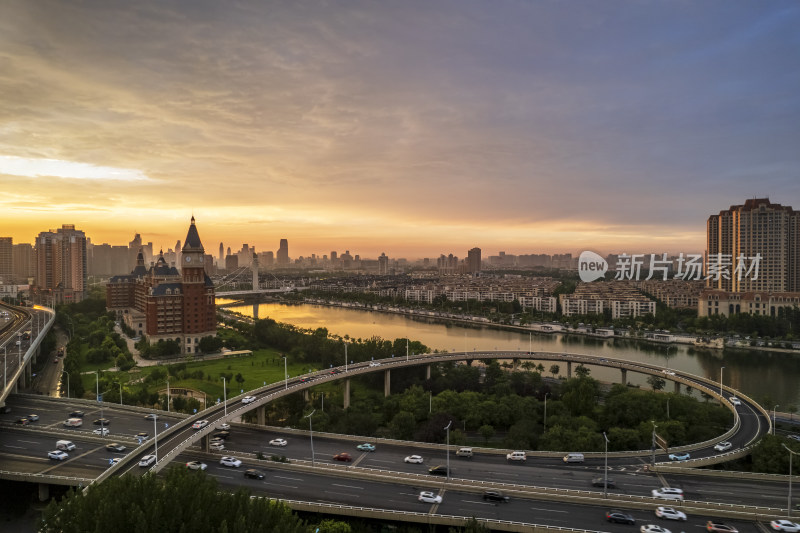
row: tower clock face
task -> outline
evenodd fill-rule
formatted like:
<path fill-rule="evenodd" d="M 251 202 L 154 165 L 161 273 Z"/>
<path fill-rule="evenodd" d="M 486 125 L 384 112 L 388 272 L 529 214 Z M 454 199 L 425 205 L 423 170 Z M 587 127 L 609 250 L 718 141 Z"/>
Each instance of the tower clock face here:
<path fill-rule="evenodd" d="M 187 255 L 185 258 L 185 262 L 187 263 L 191 263 L 192 259 L 192 257 Z"/>

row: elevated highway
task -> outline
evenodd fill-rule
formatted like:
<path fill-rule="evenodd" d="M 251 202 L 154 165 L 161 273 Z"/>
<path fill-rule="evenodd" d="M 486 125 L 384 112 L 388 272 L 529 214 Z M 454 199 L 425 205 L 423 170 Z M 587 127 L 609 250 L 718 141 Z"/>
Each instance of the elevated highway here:
<path fill-rule="evenodd" d="M 8 313 L 12 319 L 4 323 L 0 318 L 0 348 L 3 352 L 2 379 L 2 393 L 0 393 L 0 408 L 4 405 L 9 394 L 16 391 L 19 383 L 24 386 L 31 377 L 31 363 L 39 354 L 42 341 L 47 333 L 51 328 L 55 320 L 55 313 L 52 309 L 37 305 L 31 308 L 24 308 L 0 304 L 0 312 Z"/>

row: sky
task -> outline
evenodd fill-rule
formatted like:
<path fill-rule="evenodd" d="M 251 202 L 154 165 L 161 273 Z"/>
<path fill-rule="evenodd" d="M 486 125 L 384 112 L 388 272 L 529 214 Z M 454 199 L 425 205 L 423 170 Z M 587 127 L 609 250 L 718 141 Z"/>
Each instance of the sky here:
<path fill-rule="evenodd" d="M 38 232 L 72 223 L 96 243 L 127 244 L 135 233 L 165 250 L 184 238 L 192 215 L 207 251 L 216 254 L 220 242 L 236 251 L 246 242 L 260 251 L 277 250 L 280 238 L 288 238 L 290 257 L 348 251 L 366 257 L 429 257 L 481 248 L 484 255 L 594 251 L 611 253 L 703 251 L 707 216 L 759 196 L 800 210 L 800 4 L 795 1 L 570 0 L 192 1 L 82 2 L 8 0 L 0 3 L 0 235 L 31 243 Z"/>

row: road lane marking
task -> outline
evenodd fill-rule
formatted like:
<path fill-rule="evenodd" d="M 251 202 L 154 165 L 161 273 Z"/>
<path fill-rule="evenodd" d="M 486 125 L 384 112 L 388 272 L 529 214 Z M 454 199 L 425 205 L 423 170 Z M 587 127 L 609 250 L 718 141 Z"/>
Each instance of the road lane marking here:
<path fill-rule="evenodd" d="M 337 484 L 333 483 L 332 486 L 336 486 L 341 487 L 355 489 L 359 490 L 363 490 L 363 487 L 353 486 L 341 484 Z"/>
<path fill-rule="evenodd" d="M 294 481 L 303 481 L 303 479 L 301 478 L 296 478 L 276 475 L 272 477 L 278 479 L 284 479 Z"/>
<path fill-rule="evenodd" d="M 17 440 L 17 442 L 22 443 L 30 444 L 34 444 L 35 445 L 40 443 L 35 441 Z"/>
<path fill-rule="evenodd" d="M 297 489 L 298 487 L 297 486 L 293 486 L 282 484 L 275 483 L 261 482 L 265 485 L 274 486 L 284 488 Z"/>
<path fill-rule="evenodd" d="M 560 513 L 570 513 L 570 511 L 562 510 L 558 510 L 542 508 L 533 508 L 532 506 L 531 510 L 543 511 L 547 512 Z"/>
<path fill-rule="evenodd" d="M 359 496 L 360 495 L 353 494 L 349 494 L 331 491 L 324 491 L 324 493 L 331 494 L 335 494 L 338 496 L 351 497 L 358 498 Z"/>

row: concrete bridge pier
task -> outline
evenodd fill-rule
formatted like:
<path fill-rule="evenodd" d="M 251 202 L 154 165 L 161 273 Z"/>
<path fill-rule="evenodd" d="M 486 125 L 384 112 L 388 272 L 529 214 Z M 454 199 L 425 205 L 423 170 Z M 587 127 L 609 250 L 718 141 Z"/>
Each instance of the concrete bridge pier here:
<path fill-rule="evenodd" d="M 46 502 L 49 498 L 49 485 L 45 483 L 38 483 L 38 496 L 40 502 Z"/>
<path fill-rule="evenodd" d="M 210 434 L 206 435 L 200 439 L 200 444 L 201 450 L 207 453 L 211 450 L 209 448 L 210 442 Z"/>
<path fill-rule="evenodd" d="M 261 405 L 263 406 L 258 407 L 256 411 L 257 417 L 257 424 L 262 426 L 266 425 L 266 406 Z"/>
<path fill-rule="evenodd" d="M 627 386 L 627 369 L 623 368 L 619 370 L 621 370 L 621 381 L 622 385 Z"/>
<path fill-rule="evenodd" d="M 345 386 L 343 408 L 345 409 L 349 408 L 350 404 L 350 380 L 351 379 L 347 378 L 344 385 Z"/>
<path fill-rule="evenodd" d="M 431 365 L 429 364 L 427 365 L 426 366 L 426 380 L 430 380 L 431 378 Z"/>
<path fill-rule="evenodd" d="M 304 401 L 308 402 L 310 398 L 309 393 L 309 389 L 304 389 L 303 392 L 303 397 Z"/>
<path fill-rule="evenodd" d="M 390 385 L 391 383 L 390 370 L 386 370 L 384 373 L 384 393 L 385 397 L 391 396 L 390 395 Z"/>
<path fill-rule="evenodd" d="M 676 381 L 674 383 L 674 393 L 676 394 L 680 394 L 680 383 Z"/>
<path fill-rule="evenodd" d="M 572 363 L 571 361 L 567 361 L 567 377 L 569 380 L 572 376 Z"/>

